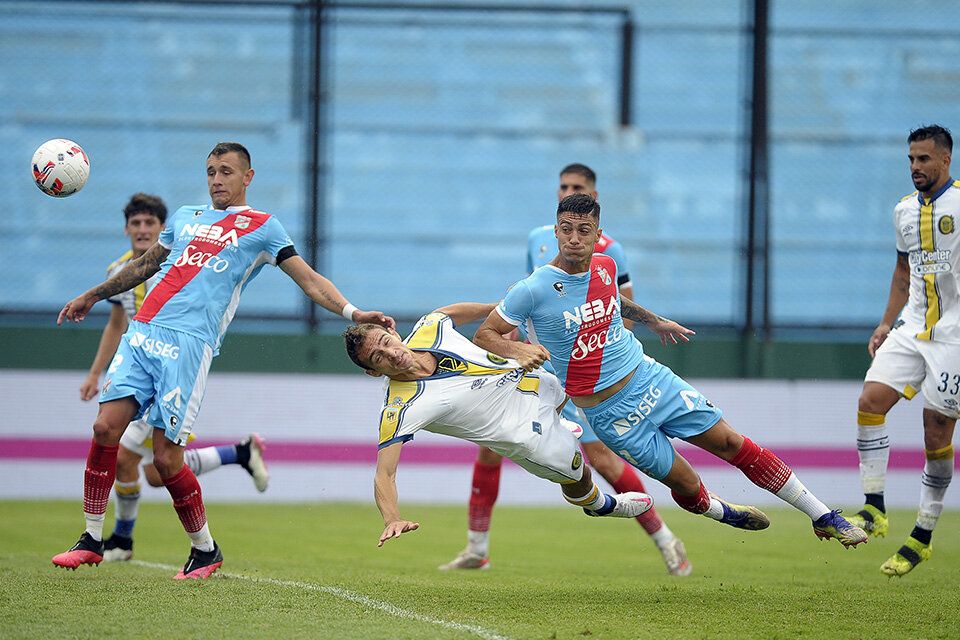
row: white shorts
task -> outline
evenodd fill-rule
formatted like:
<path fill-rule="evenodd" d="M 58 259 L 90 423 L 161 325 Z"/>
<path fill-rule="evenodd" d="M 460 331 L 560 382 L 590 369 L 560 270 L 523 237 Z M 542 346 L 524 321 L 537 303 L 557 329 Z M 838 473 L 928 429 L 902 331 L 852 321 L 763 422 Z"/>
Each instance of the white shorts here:
<path fill-rule="evenodd" d="M 577 438 L 568 427 L 562 424 L 561 417 L 552 402 L 545 402 L 540 405 L 538 423 L 540 431 L 536 448 L 524 455 L 507 456 L 514 462 L 536 476 L 561 484 L 567 484 L 579 481 L 583 473 L 583 458 Z"/>
<path fill-rule="evenodd" d="M 920 340 L 905 332 L 896 329 L 891 331 L 876 353 L 874 360 L 865 375 L 865 381 L 882 383 L 892 388 L 908 400 L 913 398 L 918 391 L 922 392 L 925 407 L 954 419 L 960 417 L 960 345 Z"/>
<path fill-rule="evenodd" d="M 150 464 L 153 460 L 153 442 L 154 426 L 147 421 L 147 415 L 143 419 L 132 421 L 127 427 L 121 437 L 120 444 L 141 457 L 141 464 Z M 192 442 L 195 438 L 195 434 L 191 433 L 188 438 L 187 443 Z"/>
<path fill-rule="evenodd" d="M 126 448 L 142 457 L 142 464 L 150 464 L 153 460 L 153 448 L 152 439 L 154 427 L 144 419 L 140 419 L 132 422 L 128 425 L 120 439 L 120 444 Z"/>

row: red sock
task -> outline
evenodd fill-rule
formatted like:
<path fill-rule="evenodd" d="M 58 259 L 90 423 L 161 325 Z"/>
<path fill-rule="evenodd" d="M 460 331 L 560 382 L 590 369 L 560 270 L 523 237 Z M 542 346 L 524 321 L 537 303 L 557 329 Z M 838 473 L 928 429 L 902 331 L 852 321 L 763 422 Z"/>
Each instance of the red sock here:
<path fill-rule="evenodd" d="M 733 465 L 740 469 L 748 479 L 758 486 L 775 494 L 780 491 L 792 474 L 791 469 L 770 451 L 762 448 L 757 445 L 748 438 L 744 437 L 743 447 L 731 461 Z"/>
<path fill-rule="evenodd" d="M 709 509 L 711 501 L 705 486 L 701 480 L 699 492 L 696 496 L 682 496 L 671 489 L 671 494 L 676 503 L 684 509 L 696 514 L 703 514 Z"/>
<path fill-rule="evenodd" d="M 205 510 L 200 486 L 194 473 L 185 465 L 181 471 L 170 477 L 161 479 L 173 499 L 174 507 L 187 533 L 195 533 L 201 530 L 206 523 Z"/>
<path fill-rule="evenodd" d="M 115 478 L 119 445 L 107 446 L 100 445 L 92 440 L 87 460 L 84 477 L 84 492 L 83 509 L 85 513 L 94 514 L 105 514 L 110 494 Z"/>
<path fill-rule="evenodd" d="M 468 520 L 468 528 L 472 531 L 484 532 L 489 530 L 492 510 L 498 495 L 501 468 L 501 464 L 491 465 L 482 464 L 477 461 L 474 467 L 471 496 L 469 501 Z"/>
<path fill-rule="evenodd" d="M 618 493 L 623 493 L 632 491 L 645 492 L 645 488 L 639 475 L 633 468 L 626 464 L 624 464 L 622 473 L 619 479 L 612 483 L 614 490 Z M 647 534 L 651 535 L 663 527 L 663 522 L 655 508 L 651 508 L 646 512 L 636 518 L 639 524 L 643 527 Z"/>

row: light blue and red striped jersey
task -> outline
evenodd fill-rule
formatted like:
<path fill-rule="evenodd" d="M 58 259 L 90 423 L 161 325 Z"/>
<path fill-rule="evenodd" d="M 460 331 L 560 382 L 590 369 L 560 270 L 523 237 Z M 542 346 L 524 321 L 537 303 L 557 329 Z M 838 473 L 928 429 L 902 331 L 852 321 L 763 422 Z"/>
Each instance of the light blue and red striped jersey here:
<path fill-rule="evenodd" d="M 633 333 L 624 328 L 621 316 L 616 264 L 610 256 L 594 253 L 589 273 L 569 274 L 549 264 L 538 269 L 511 289 L 497 307 L 499 313 L 508 323 L 518 326 L 525 323 L 531 342 L 542 344 L 551 354 L 551 363 L 570 396 L 586 396 L 613 385 L 635 369 L 643 359 L 643 348 Z"/>
<path fill-rule="evenodd" d="M 202 339 L 216 351 L 236 311 L 242 291 L 266 263 L 276 265 L 276 256 L 282 249 L 293 246 L 293 242 L 279 221 L 272 215 L 243 206 L 230 207 L 226 210 L 216 210 L 210 205 L 181 207 L 168 221 L 159 238 L 159 244 L 170 251 L 158 274 L 156 283 L 150 291 L 134 319 L 184 332 Z"/>
<path fill-rule="evenodd" d="M 550 262 L 558 254 L 558 245 L 554 230 L 554 225 L 545 225 L 532 229 L 528 235 L 527 256 L 527 275 Z M 594 247 L 594 253 L 604 253 L 612 257 L 616 263 L 618 275 L 617 282 L 620 287 L 632 285 L 629 273 L 629 266 L 625 252 L 621 244 L 605 234 L 601 234 L 601 238 Z"/>

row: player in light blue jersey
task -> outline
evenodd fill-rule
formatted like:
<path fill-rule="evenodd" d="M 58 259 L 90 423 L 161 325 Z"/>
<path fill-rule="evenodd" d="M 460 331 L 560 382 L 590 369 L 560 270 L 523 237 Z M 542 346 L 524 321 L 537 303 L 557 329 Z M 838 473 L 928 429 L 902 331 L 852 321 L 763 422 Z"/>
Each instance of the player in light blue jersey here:
<path fill-rule="evenodd" d="M 469 502 L 467 547 L 450 562 L 440 566 L 441 570 L 490 568 L 489 543 L 492 511 L 498 495 L 502 457 L 487 447 L 480 447 L 474 466 Z M 619 493 L 634 491 L 645 492 L 645 487 L 638 473 L 600 441 L 572 402 L 564 404 L 563 418 L 581 425 L 580 443 L 592 467 Z M 671 575 L 685 576 L 692 572 L 692 566 L 687 557 L 683 543 L 664 522 L 657 510 L 652 508 L 637 518 L 638 523 L 656 544 Z M 553 224 L 533 228 L 528 235 L 526 262 L 528 275 L 551 261 L 556 255 L 556 238 Z M 580 192 L 597 198 L 595 171 L 585 165 L 577 163 L 565 166 L 560 172 L 557 201 Z M 633 300 L 633 290 L 626 255 L 620 243 L 603 234 L 594 247 L 594 252 L 608 255 L 617 263 L 617 287 L 622 298 Z M 625 321 L 625 326 L 629 329 L 632 323 Z"/>
<path fill-rule="evenodd" d="M 497 355 L 516 359 L 525 370 L 534 370 L 550 360 L 574 403 L 582 410 L 600 440 L 640 470 L 666 484 L 680 507 L 738 528 L 756 530 L 769 527 L 769 518 L 755 507 L 733 505 L 708 492 L 696 471 L 675 449 L 668 438 L 681 438 L 735 465 L 753 482 L 810 516 L 818 538 L 836 538 L 846 547 L 865 542 L 867 534 L 819 501 L 777 456 L 734 431 L 714 405 L 668 368 L 643 353 L 640 341 L 623 327 L 623 317 L 639 322 L 659 336 L 663 344 L 687 341 L 694 332 L 670 320 L 661 317 L 618 295 L 616 263 L 607 256 L 592 253 L 600 232 L 600 206 L 590 195 L 576 194 L 565 198 L 558 206 L 556 232 L 560 254 L 548 264 L 514 286 L 476 332 L 474 342 Z M 501 335 L 526 322 L 534 328 L 539 345 L 504 340 Z"/>
<path fill-rule="evenodd" d="M 176 579 L 209 577 L 224 561 L 221 551 L 209 532 L 200 486 L 193 472 L 184 465 L 184 450 L 203 397 L 208 370 L 247 283 L 266 264 L 279 266 L 317 304 L 354 322 L 373 322 L 392 329 L 394 320 L 376 311 L 363 312 L 347 302 L 331 281 L 314 271 L 297 253 L 291 240 L 275 217 L 248 207 L 245 193 L 254 176 L 248 150 L 237 142 L 218 143 L 207 157 L 206 170 L 212 205 L 181 208 L 173 215 L 158 242 L 114 276 L 66 304 L 56 322 L 81 321 L 96 302 L 137 286 L 159 272 L 159 277 L 128 329 L 107 371 L 84 478 L 84 512 L 87 528 L 73 548 L 52 558 L 55 565 L 75 569 L 82 564 L 99 564 L 103 559 L 102 531 L 107 502 L 116 473 L 118 444 L 127 424 L 143 415 L 153 427 L 154 464 L 174 502 L 174 506 L 191 541 L 191 554 Z"/>
<path fill-rule="evenodd" d="M 162 487 L 163 483 L 153 463 L 152 438 L 154 429 L 145 419 L 133 422 L 126 428 L 119 444 L 115 485 L 115 524 L 113 532 L 104 542 L 104 561 L 129 561 L 133 555 L 133 534 L 142 488 L 140 469 L 142 465 L 143 476 L 151 486 Z M 155 276 L 133 288 L 107 299 L 112 305 L 110 317 L 105 327 L 88 375 L 80 387 L 81 400 L 88 401 L 100 394 L 100 377 L 112 359 L 132 317 L 138 312 L 149 290 L 156 280 Z M 124 208 L 125 233 L 130 239 L 131 248 L 109 266 L 107 278 L 114 276 L 129 262 L 141 256 L 158 241 L 167 217 L 167 207 L 160 197 L 144 193 L 135 193 Z M 197 475 L 230 465 L 239 465 L 251 475 L 257 489 L 262 492 L 267 488 L 269 476 L 262 454 L 265 447 L 258 434 L 250 434 L 236 444 L 189 449 L 185 451 L 185 464 Z"/>

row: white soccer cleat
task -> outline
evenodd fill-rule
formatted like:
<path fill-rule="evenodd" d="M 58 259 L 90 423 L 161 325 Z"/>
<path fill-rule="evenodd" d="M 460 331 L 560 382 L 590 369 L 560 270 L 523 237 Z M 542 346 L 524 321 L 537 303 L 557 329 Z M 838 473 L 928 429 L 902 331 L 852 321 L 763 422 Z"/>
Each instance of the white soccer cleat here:
<path fill-rule="evenodd" d="M 248 453 L 244 462 L 241 456 L 241 465 L 252 477 L 255 487 L 259 492 L 263 492 L 267 489 L 269 481 L 269 474 L 266 466 L 263 460 L 263 452 L 265 449 L 265 444 L 258 434 L 252 432 L 237 445 L 238 449 L 242 448 L 246 449 Z"/>
<path fill-rule="evenodd" d="M 437 568 L 440 570 L 474 569 L 484 570 L 488 570 L 490 566 L 489 558 L 466 550 L 460 552 L 454 560 Z"/>
<path fill-rule="evenodd" d="M 687 576 L 691 574 L 692 570 L 692 565 L 686 555 L 684 546 L 682 542 L 679 538 L 675 537 L 659 549 L 670 575 L 683 576 Z"/>
<path fill-rule="evenodd" d="M 588 515 L 598 517 L 612 517 L 633 518 L 641 515 L 653 507 L 653 499 L 650 495 L 640 492 L 627 492 L 611 496 L 616 501 L 613 510 L 608 513 L 601 513 L 584 508 L 584 512 Z"/>

